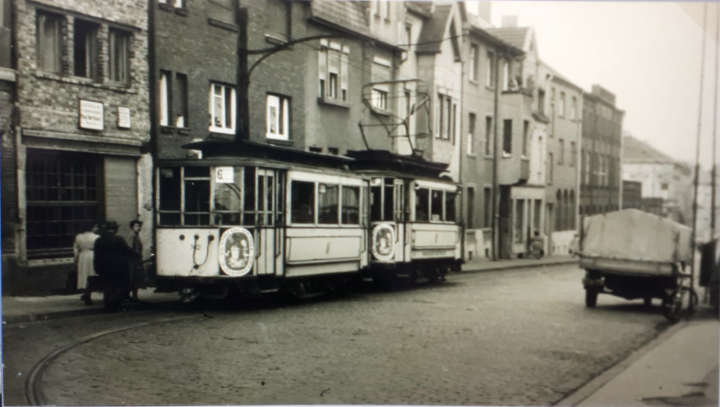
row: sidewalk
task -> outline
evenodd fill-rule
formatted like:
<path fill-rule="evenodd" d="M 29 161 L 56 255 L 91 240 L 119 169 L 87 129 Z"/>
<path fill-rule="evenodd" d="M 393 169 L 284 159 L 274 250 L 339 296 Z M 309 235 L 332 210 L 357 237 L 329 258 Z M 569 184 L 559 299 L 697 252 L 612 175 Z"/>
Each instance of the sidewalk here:
<path fill-rule="evenodd" d="M 2 296 L 2 317 L 3 323 L 13 323 L 62 318 L 103 312 L 102 294 L 95 292 L 93 296 L 94 305 L 86 306 L 80 299 L 80 293 L 69 295 L 60 295 L 37 297 L 20 297 Z M 472 272 L 511 269 L 574 263 L 575 259 L 568 256 L 560 256 L 538 259 L 518 259 L 495 261 L 481 260 L 468 263 L 463 266 L 463 272 Z M 153 288 L 147 288 L 139 291 L 139 296 L 142 302 L 151 303 L 173 302 L 179 299 L 177 293 L 155 293 Z"/>
<path fill-rule="evenodd" d="M 650 343 L 638 350 L 625 360 L 594 379 L 565 399 L 556 404 L 560 406 L 600 407 L 611 406 L 718 406 L 718 345 L 720 324 L 710 311 L 701 307 L 692 320 L 679 322 Z"/>

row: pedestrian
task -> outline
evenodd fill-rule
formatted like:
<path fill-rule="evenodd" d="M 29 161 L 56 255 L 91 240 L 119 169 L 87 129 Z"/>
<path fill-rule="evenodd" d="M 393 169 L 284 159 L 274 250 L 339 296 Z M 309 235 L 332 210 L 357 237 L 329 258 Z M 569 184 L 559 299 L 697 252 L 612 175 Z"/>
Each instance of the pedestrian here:
<path fill-rule="evenodd" d="M 142 227 L 142 222 L 139 220 L 132 220 L 129 225 L 132 231 L 131 243 L 130 246 L 134 254 L 129 263 L 130 287 L 130 298 L 135 301 L 139 300 L 138 295 L 138 289 L 145 286 L 145 271 L 142 259 L 143 249 L 143 244 L 139 234 Z"/>
<path fill-rule="evenodd" d="M 94 265 L 96 273 L 101 277 L 103 288 L 105 309 L 109 311 L 118 311 L 123 301 L 127 298 L 130 286 L 129 283 L 129 261 L 134 256 L 134 252 L 127 244 L 124 239 L 116 235 L 118 228 L 118 224 L 113 221 L 107 221 L 104 226 L 99 238 L 95 241 L 94 250 Z"/>
<path fill-rule="evenodd" d="M 90 229 L 80 233 L 76 236 L 73 247 L 74 259 L 77 271 L 77 289 L 84 290 L 81 299 L 87 305 L 92 305 L 91 294 L 91 289 L 89 281 L 89 277 L 97 275 L 94 271 L 94 245 L 99 236 L 97 225 L 93 225 Z"/>

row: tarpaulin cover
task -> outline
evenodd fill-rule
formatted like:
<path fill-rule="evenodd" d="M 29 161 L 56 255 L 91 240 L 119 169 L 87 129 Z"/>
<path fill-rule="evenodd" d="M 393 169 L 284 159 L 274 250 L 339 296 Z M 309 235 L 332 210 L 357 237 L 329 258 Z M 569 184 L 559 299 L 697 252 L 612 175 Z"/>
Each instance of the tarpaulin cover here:
<path fill-rule="evenodd" d="M 691 261 L 691 228 L 668 219 L 636 209 L 623 210 L 585 217 L 583 234 L 582 255 L 587 256 L 617 259 L 656 262 L 664 262 Z"/>

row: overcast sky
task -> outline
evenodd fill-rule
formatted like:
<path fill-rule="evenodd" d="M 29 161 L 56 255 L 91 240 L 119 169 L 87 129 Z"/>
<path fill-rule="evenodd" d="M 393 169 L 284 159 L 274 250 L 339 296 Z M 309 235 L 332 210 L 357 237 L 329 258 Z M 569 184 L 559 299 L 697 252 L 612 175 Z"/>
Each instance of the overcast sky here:
<path fill-rule="evenodd" d="M 586 90 L 595 82 L 616 94 L 618 107 L 626 112 L 623 128 L 638 138 L 679 160 L 694 162 L 698 115 L 703 3 L 643 2 L 511 1 L 492 1 L 492 23 L 499 27 L 502 15 L 516 15 L 520 26 L 532 26 L 535 30 L 540 58 Z M 715 30 L 719 2 L 707 3 L 708 27 L 706 31 L 706 64 L 704 88 L 704 108 L 701 142 L 701 163 L 709 168 L 711 157 L 713 98 L 715 75 Z"/>

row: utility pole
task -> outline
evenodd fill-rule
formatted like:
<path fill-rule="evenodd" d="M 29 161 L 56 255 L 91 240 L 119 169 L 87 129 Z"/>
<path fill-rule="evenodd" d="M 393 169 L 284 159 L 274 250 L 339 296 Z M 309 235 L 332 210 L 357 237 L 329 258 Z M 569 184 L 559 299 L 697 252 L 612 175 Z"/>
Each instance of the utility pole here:
<path fill-rule="evenodd" d="M 499 107 L 499 61 L 500 57 L 499 53 L 495 53 L 495 59 L 493 62 L 494 78 L 490 78 L 493 80 L 494 92 L 493 133 L 493 156 L 492 179 L 492 223 L 491 227 L 492 231 L 492 260 L 494 261 L 498 259 L 499 242 L 500 238 L 499 230 L 498 193 L 498 129 Z"/>
<path fill-rule="evenodd" d="M 711 214 L 710 235 L 710 239 L 715 238 L 716 212 L 716 149 L 717 127 L 718 105 L 718 64 L 720 49 L 720 4 L 716 4 L 716 13 L 717 17 L 716 28 L 716 33 L 715 78 L 714 92 L 713 119 L 712 158 L 711 183 Z"/>
<path fill-rule="evenodd" d="M 705 34 L 707 23 L 707 2 L 703 6 L 703 19 L 702 40 L 702 45 L 700 69 L 699 103 L 698 110 L 697 130 L 695 162 L 694 187 L 693 212 L 692 222 L 691 245 L 691 263 L 690 288 L 694 286 L 695 262 L 695 257 L 697 224 L 697 209 L 699 166 L 699 158 L 701 130 L 703 97 L 704 70 L 705 56 Z M 694 308 L 692 299 L 690 302 L 690 312 Z"/>

